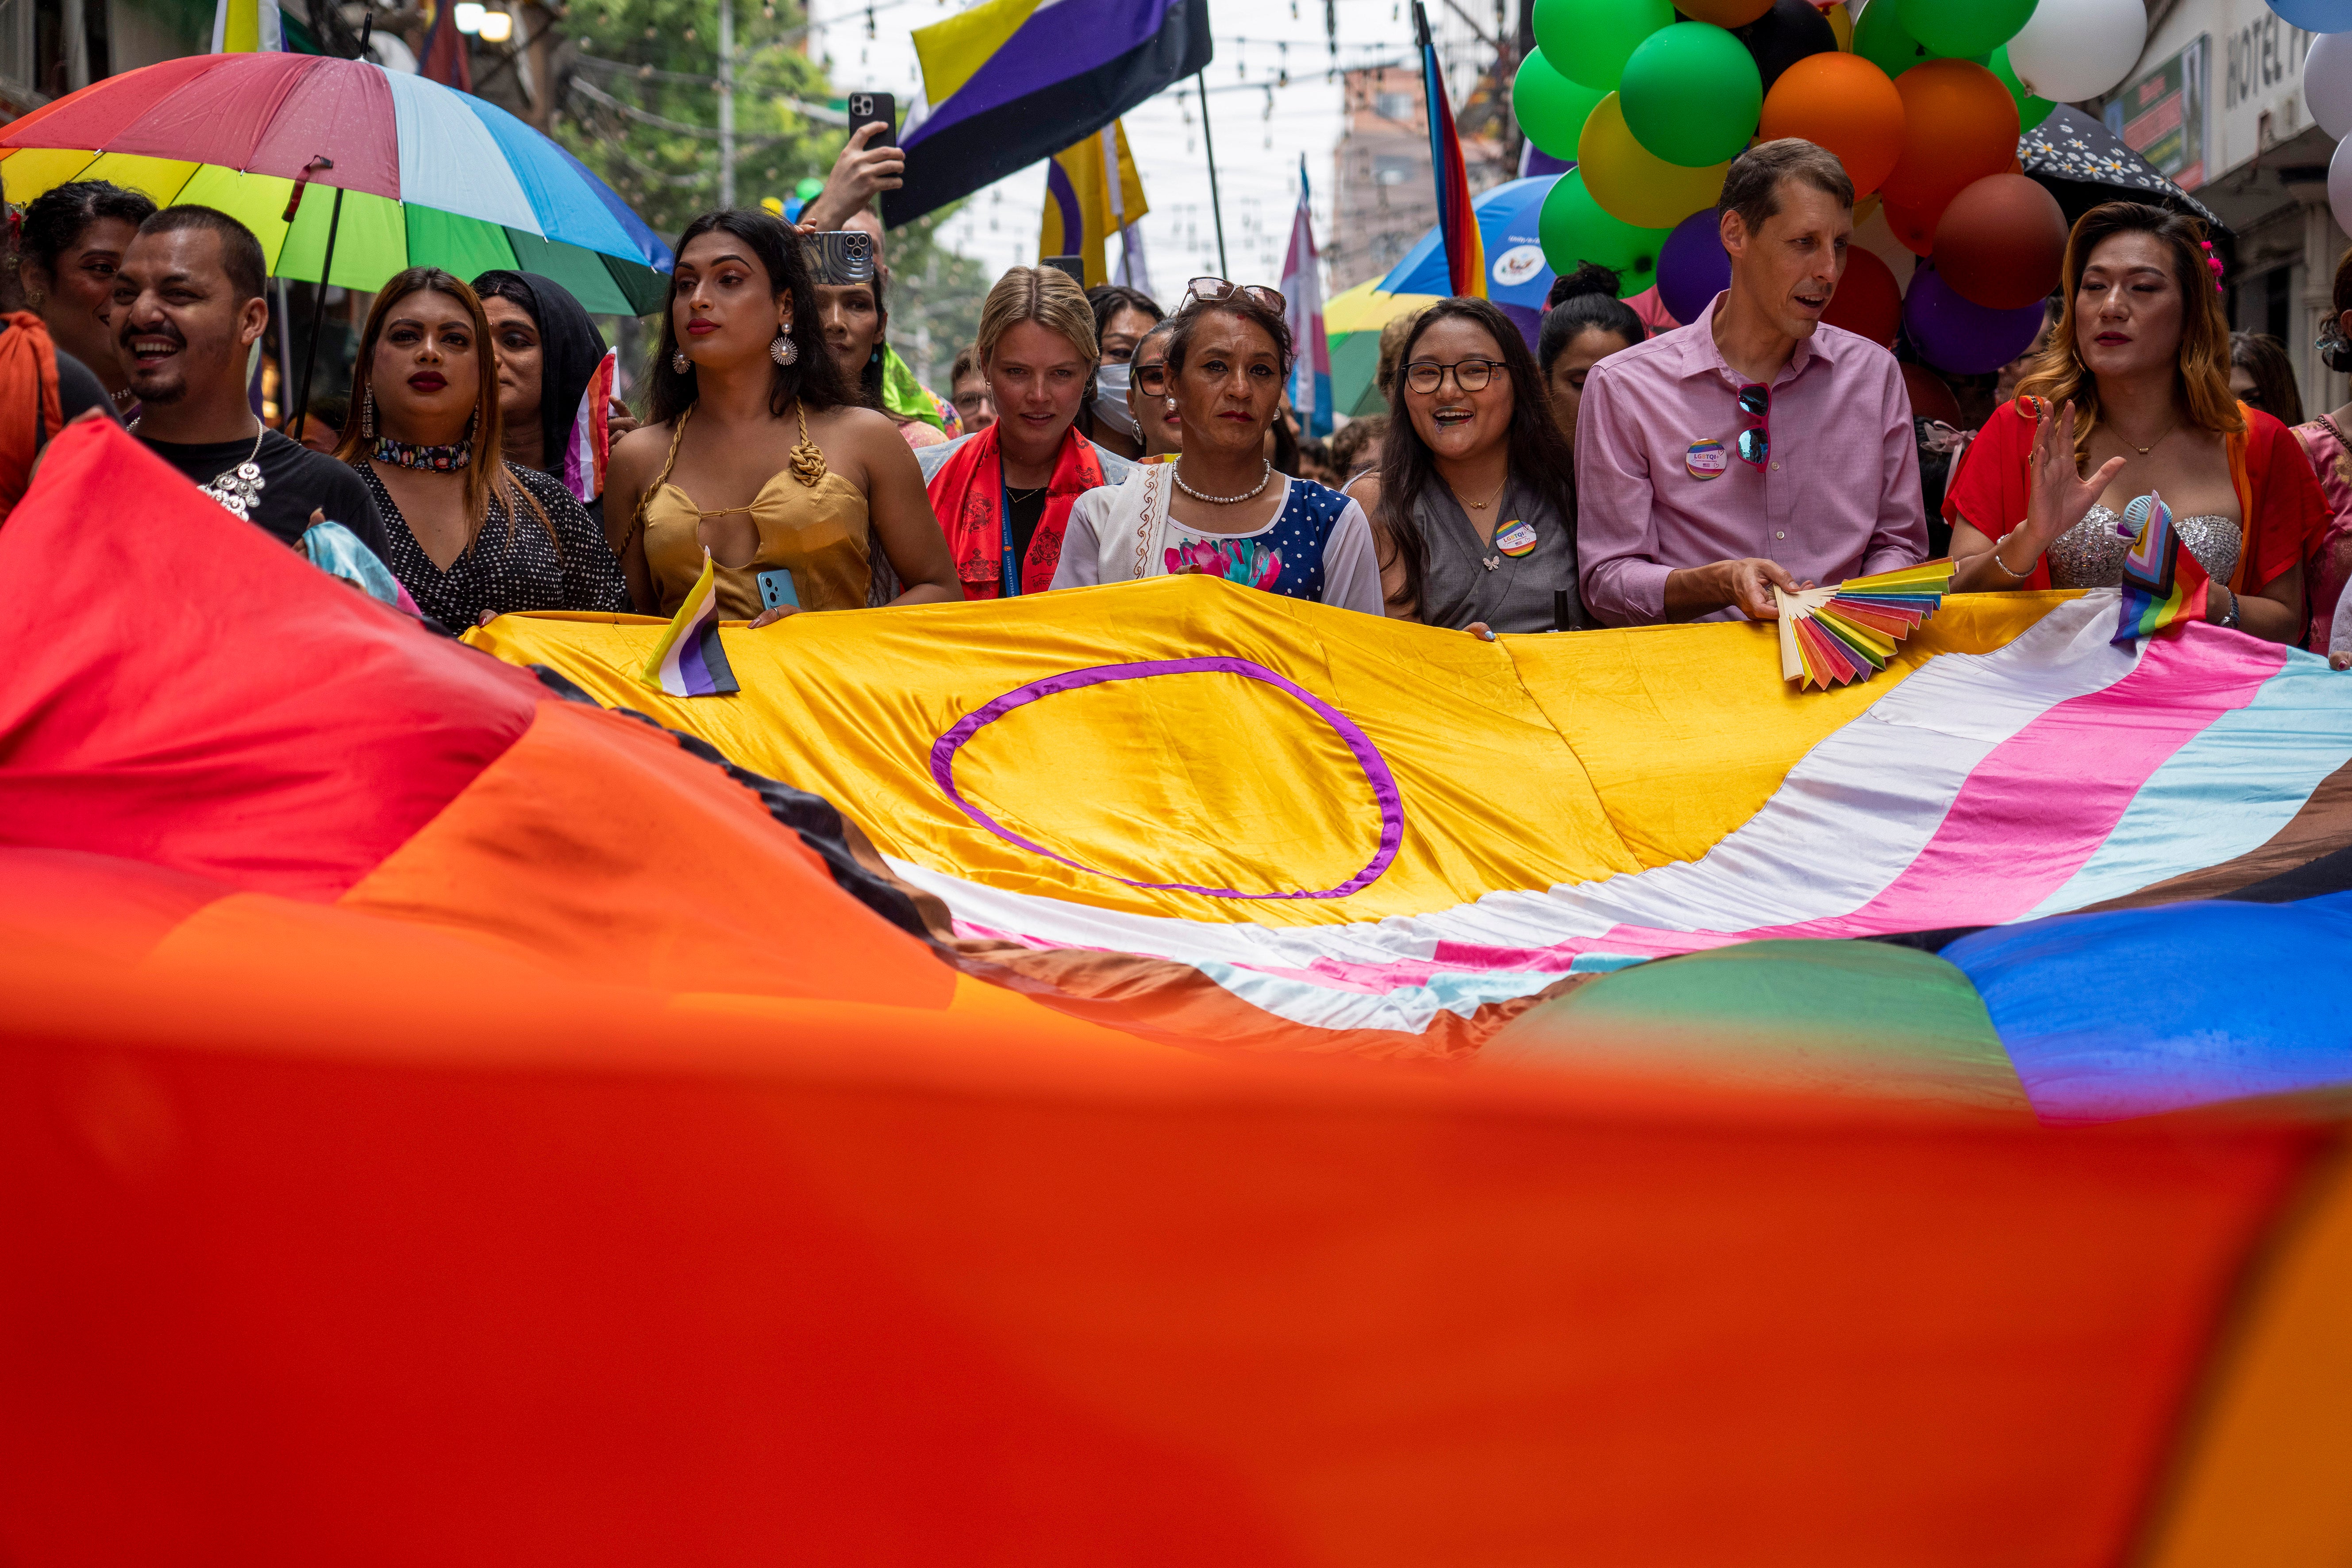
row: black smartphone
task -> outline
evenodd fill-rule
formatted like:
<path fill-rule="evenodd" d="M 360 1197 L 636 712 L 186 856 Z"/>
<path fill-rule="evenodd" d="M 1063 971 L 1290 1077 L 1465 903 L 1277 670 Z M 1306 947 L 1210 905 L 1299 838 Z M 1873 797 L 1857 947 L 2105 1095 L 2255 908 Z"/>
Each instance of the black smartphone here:
<path fill-rule="evenodd" d="M 867 143 L 868 148 L 896 145 L 896 107 L 894 95 L 885 92 L 860 92 L 848 93 L 845 100 L 848 117 L 848 129 L 853 138 L 863 124 L 879 122 L 884 130 Z"/>

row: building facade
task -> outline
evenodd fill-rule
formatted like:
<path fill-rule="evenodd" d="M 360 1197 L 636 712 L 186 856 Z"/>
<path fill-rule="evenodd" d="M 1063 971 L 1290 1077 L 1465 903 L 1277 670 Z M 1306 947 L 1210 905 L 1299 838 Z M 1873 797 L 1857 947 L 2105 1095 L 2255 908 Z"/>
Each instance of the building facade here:
<path fill-rule="evenodd" d="M 2224 295 L 2232 328 L 2278 336 L 2297 368 L 2306 417 L 2347 402 L 2347 377 L 2326 370 L 2312 344 L 2332 305 L 2333 278 L 2349 242 L 2327 205 L 2326 176 L 2336 144 L 2307 113 L 2301 90 L 2304 60 L 2315 36 L 2286 25 L 2261 0 L 2156 0 L 2148 44 L 2132 74 L 2103 105 L 2108 126 L 2166 174 L 2196 194 L 2232 231 Z"/>
<path fill-rule="evenodd" d="M 1343 132 L 1334 153 L 1334 216 L 1328 254 L 1334 292 L 1386 273 L 1437 220 L 1429 140 L 1420 70 L 1410 66 L 1349 71 L 1343 74 Z"/>
<path fill-rule="evenodd" d="M 0 0 L 0 120 L 11 119 L 58 96 L 124 70 L 203 51 L 208 45 L 214 7 L 204 0 Z"/>

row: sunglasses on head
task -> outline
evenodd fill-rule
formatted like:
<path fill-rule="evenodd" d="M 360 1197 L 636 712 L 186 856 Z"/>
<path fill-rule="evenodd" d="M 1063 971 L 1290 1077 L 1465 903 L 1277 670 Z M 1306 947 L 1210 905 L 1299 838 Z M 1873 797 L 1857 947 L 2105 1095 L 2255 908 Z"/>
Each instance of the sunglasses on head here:
<path fill-rule="evenodd" d="M 1285 311 L 1286 307 L 1284 296 L 1276 290 L 1259 286 L 1240 286 L 1220 277 L 1194 277 L 1188 284 L 1186 295 L 1180 307 L 1193 300 L 1213 302 L 1229 298 L 1238 293 L 1277 313 Z"/>

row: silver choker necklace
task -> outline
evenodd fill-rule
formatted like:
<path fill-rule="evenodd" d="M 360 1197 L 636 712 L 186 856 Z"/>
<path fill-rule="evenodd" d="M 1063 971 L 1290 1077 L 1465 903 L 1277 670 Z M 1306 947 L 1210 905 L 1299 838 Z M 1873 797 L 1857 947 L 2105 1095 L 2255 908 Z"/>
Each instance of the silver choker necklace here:
<path fill-rule="evenodd" d="M 1270 482 L 1272 471 L 1270 461 L 1266 459 L 1259 484 L 1241 495 L 1226 497 L 1211 496 L 1193 489 L 1181 479 L 1181 463 L 1171 466 L 1171 477 L 1178 489 L 1190 497 L 1205 503 L 1218 505 L 1233 505 L 1252 500 L 1261 494 Z"/>

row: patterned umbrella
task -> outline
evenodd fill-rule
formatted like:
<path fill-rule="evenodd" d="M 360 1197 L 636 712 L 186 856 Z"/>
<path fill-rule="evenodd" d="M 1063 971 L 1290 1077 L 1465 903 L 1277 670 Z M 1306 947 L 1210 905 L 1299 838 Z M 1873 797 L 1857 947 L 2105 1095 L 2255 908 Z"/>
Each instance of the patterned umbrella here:
<path fill-rule="evenodd" d="M 2060 105 L 2040 126 L 2021 135 L 2018 153 L 2024 172 L 2053 191 L 2071 224 L 2093 206 L 2118 199 L 2136 200 L 2191 213 L 2219 231 L 2228 232 L 2226 225 L 2209 208 L 2154 168 L 2101 122 L 2072 107 Z"/>
<path fill-rule="evenodd" d="M 659 305 L 672 252 L 600 179 L 547 137 L 496 106 L 415 75 L 388 72 L 369 62 L 278 52 L 188 56 L 111 77 L 37 110 L 0 131 L 0 192 L 20 204 L 71 179 L 103 179 L 147 193 L 161 204 L 209 205 L 236 216 L 257 235 L 275 277 L 330 282 L 366 292 L 409 265 L 436 265 L 467 279 L 493 267 L 534 270 L 564 284 L 593 312 L 637 314 Z M 286 216 L 298 184 L 337 188 L 340 201 L 306 201 Z"/>

